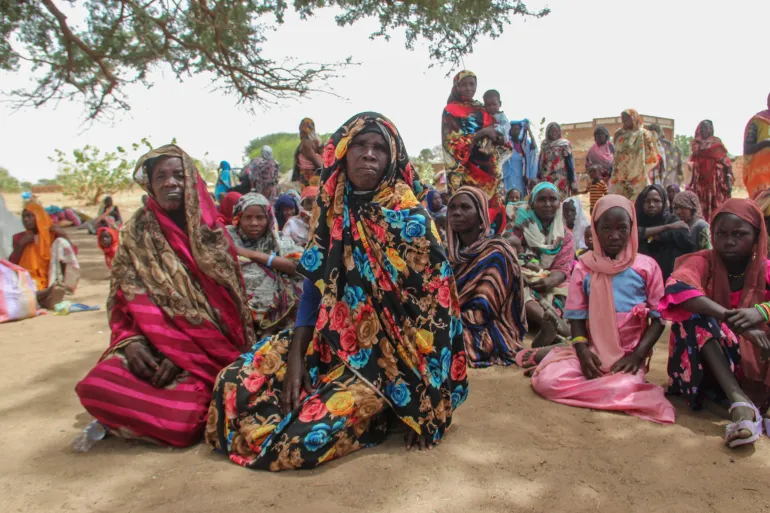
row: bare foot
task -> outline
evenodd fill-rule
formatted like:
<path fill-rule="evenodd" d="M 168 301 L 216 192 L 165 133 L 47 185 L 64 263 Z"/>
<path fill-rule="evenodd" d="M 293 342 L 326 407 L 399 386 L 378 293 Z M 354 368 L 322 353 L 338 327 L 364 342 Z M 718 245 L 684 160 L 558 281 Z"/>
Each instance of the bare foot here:
<path fill-rule="evenodd" d="M 544 317 L 540 327 L 540 330 L 533 340 L 532 347 L 537 348 L 548 346 L 554 342 L 558 333 L 558 317 L 553 311 L 545 311 Z"/>
<path fill-rule="evenodd" d="M 435 446 L 432 440 L 432 436 L 427 433 L 425 433 L 418 435 L 415 431 L 410 429 L 405 436 L 406 450 L 409 451 L 413 446 L 417 446 L 421 452 L 424 449 L 430 450 Z"/>

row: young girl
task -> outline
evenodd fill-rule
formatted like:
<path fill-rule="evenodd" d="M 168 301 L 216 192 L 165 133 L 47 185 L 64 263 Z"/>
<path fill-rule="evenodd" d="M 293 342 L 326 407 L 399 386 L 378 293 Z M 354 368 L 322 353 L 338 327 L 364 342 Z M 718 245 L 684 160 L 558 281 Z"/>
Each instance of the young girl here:
<path fill-rule="evenodd" d="M 653 346 L 663 331 L 657 307 L 663 292 L 661 272 L 653 259 L 637 253 L 638 243 L 634 204 L 621 196 L 609 195 L 598 201 L 592 220 L 594 249 L 579 260 L 571 277 L 564 317 L 571 320 L 572 345 L 552 348 L 537 367 L 531 382 L 534 390 L 547 399 L 567 405 L 604 410 L 620 411 L 659 423 L 674 423 L 674 407 L 666 400 L 662 387 L 645 382 L 646 366 Z M 601 321 L 609 315 L 616 318 L 615 323 Z M 589 316 L 598 321 L 589 324 Z"/>
<path fill-rule="evenodd" d="M 729 199 L 716 211 L 712 227 L 713 250 L 704 250 L 680 258 L 667 286 L 660 306 L 663 317 L 674 322 L 671 331 L 668 371 L 670 378 L 669 393 L 684 396 L 691 408 L 700 410 L 704 396 L 728 399 L 733 422 L 726 427 L 725 442 L 731 447 L 754 443 L 762 433 L 762 417 L 755 404 L 759 404 L 767 417 L 770 385 L 767 360 L 760 357 L 770 349 L 767 323 L 770 316 L 768 285 L 770 280 L 766 256 L 767 232 L 761 211 L 755 203 L 747 199 Z M 770 420 L 765 419 L 765 429 L 770 431 Z"/>

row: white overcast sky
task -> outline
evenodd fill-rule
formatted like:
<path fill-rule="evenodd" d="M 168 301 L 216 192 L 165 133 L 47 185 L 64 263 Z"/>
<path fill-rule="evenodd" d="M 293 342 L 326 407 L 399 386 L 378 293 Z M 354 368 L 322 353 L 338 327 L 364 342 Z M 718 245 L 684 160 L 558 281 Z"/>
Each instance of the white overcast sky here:
<path fill-rule="evenodd" d="M 547 5 L 553 10 L 545 19 L 515 20 L 499 40 L 484 39 L 464 65 L 479 76 L 479 98 L 485 89 L 495 88 L 501 91 L 504 109 L 509 118 L 547 119 L 565 123 L 617 115 L 625 108 L 634 108 L 643 113 L 675 118 L 677 133 L 692 135 L 700 119 L 713 119 L 716 131 L 732 153 L 741 154 L 743 128 L 751 115 L 764 108 L 770 85 L 770 69 L 768 65 L 770 9 L 769 0 L 548 0 L 529 0 L 531 9 Z M 333 22 L 333 11 L 326 10 L 305 23 L 292 16 L 270 38 L 264 49 L 270 57 L 293 56 L 306 61 L 336 61 L 350 56 L 362 65 L 348 69 L 343 77 L 327 85 L 344 99 L 321 94 L 251 112 L 236 105 L 236 99 L 215 90 L 206 76 L 193 77 L 181 83 L 163 69 L 154 74 L 155 86 L 148 90 L 138 86 L 128 89 L 132 109 L 112 122 L 83 126 L 83 107 L 73 102 L 14 112 L 5 104 L 0 104 L 0 165 L 26 181 L 55 177 L 57 166 L 48 160 L 56 148 L 68 151 L 89 143 L 107 150 L 148 137 L 158 146 L 176 137 L 179 144 L 192 155 L 239 165 L 248 140 L 271 132 L 295 132 L 302 116 L 314 117 L 319 132 L 331 132 L 352 115 L 365 110 L 379 111 L 394 120 L 411 154 L 440 143 L 440 116 L 451 87 L 449 68 L 431 68 L 425 46 L 407 52 L 399 34 L 390 41 L 367 39 L 376 25 L 370 22 L 342 29 Z M 23 86 L 27 77 L 0 73 L 0 90 Z"/>

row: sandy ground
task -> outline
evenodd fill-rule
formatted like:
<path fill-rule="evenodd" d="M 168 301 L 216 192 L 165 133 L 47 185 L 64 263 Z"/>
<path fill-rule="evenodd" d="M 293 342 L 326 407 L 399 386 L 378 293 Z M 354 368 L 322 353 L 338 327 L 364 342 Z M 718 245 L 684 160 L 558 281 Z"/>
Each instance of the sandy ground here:
<path fill-rule="evenodd" d="M 275 474 L 241 469 L 202 445 L 183 450 L 170 449 L 108 438 L 86 454 L 75 454 L 70 447 L 71 438 L 90 421 L 73 390 L 107 346 L 109 331 L 104 310 L 61 317 L 50 315 L 0 326 L 0 512 L 76 511 L 81 512 L 298 512 L 388 512 L 547 511 L 570 512 L 683 512 L 770 511 L 770 439 L 764 437 L 753 447 L 733 451 L 722 446 L 726 412 L 712 404 L 707 412 L 692 413 L 677 399 L 677 425 L 661 426 L 624 415 L 578 409 L 547 402 L 533 392 L 527 379 L 515 367 L 470 371 L 471 391 L 468 401 L 458 410 L 444 444 L 430 452 L 404 452 L 401 436 L 394 436 L 380 447 L 364 450 L 315 470 Z M 72 236 L 79 245 L 84 276 L 75 299 L 88 304 L 104 305 L 109 276 L 94 238 L 75 231 Z M 666 384 L 667 335 L 658 344 L 649 381 Z"/>

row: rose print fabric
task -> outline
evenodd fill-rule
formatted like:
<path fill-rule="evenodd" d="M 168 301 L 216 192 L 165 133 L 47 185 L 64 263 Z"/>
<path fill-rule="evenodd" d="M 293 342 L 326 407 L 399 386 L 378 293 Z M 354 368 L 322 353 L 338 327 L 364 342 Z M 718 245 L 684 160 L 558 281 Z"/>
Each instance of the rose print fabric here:
<path fill-rule="evenodd" d="M 317 286 L 322 296 L 315 333 L 305 359 L 315 387 L 296 410 L 283 417 L 279 408 L 291 330 L 260 342 L 220 374 L 211 405 L 206 441 L 239 465 L 275 471 L 298 468 L 310 468 L 383 440 L 390 420 L 399 420 L 417 433 L 428 435 L 435 441 L 441 439 L 451 422 L 453 410 L 465 400 L 468 391 L 459 304 L 455 282 L 434 223 L 415 195 L 423 191 L 395 126 L 377 113 L 362 113 L 349 120 L 332 137 L 325 150 L 322 183 L 310 226 L 309 240 L 297 270 Z M 376 130 L 389 143 L 390 165 L 377 189 L 367 194 L 355 193 L 346 177 L 345 157 L 348 145 L 361 130 Z"/>

